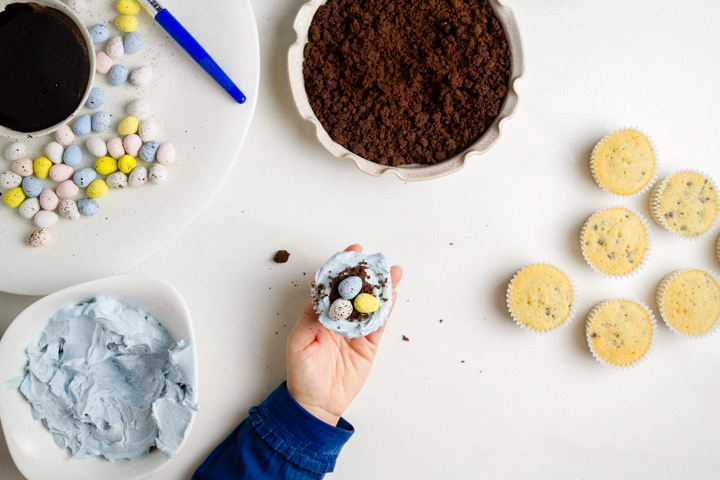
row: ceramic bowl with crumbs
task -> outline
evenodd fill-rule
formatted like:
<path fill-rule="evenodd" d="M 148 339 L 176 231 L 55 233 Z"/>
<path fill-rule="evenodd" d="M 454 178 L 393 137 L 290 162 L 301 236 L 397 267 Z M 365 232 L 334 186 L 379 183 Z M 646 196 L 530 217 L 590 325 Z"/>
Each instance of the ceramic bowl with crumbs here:
<path fill-rule="evenodd" d="M 696 239 L 709 231 L 716 219 L 720 205 L 718 201 L 717 190 L 712 180 L 705 174 L 697 171 L 687 170 L 675 174 L 664 179 L 654 189 L 651 197 L 650 206 L 653 218 L 660 226 L 669 231 L 685 238 Z"/>
<path fill-rule="evenodd" d="M 599 303 L 592 308 L 586 320 L 586 337 L 593 356 L 601 363 L 616 367 L 627 367 L 635 365 L 649 355 L 656 326 L 655 318 L 647 306 L 638 302 L 624 299 L 618 299 Z"/>
<path fill-rule="evenodd" d="M 639 130 L 635 128 L 625 128 L 607 135 L 595 146 L 591 156 L 590 166 L 593 177 L 599 186 L 609 193 L 626 196 L 641 193 L 649 188 L 657 170 L 658 160 L 657 150 L 650 138 Z"/>
<path fill-rule="evenodd" d="M 656 298 L 658 308 L 664 321 L 673 332 L 697 338 L 705 336 L 717 330 L 716 326 L 720 324 L 720 287 L 714 277 L 703 270 L 690 269 L 671 273 L 664 278 L 657 289 Z"/>
<path fill-rule="evenodd" d="M 512 318 L 520 326 L 531 330 L 545 332 L 571 322 L 573 315 L 573 305 L 576 289 L 571 280 L 566 274 L 556 267 L 548 264 L 536 264 L 525 267 L 515 274 L 508 287 L 506 297 L 507 305 Z"/>
<path fill-rule="evenodd" d="M 635 273 L 644 266 L 650 247 L 647 224 L 642 216 L 622 207 L 616 207 L 600 211 L 591 216 L 583 226 L 581 234 L 581 247 L 583 255 L 588 264 L 595 270 L 615 278 L 619 278 Z"/>

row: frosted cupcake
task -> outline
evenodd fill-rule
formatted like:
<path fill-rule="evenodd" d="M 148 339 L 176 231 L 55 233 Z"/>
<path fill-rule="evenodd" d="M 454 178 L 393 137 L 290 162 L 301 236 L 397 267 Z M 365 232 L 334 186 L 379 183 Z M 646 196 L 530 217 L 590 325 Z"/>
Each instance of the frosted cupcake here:
<path fill-rule="evenodd" d="M 590 166 L 594 178 L 600 187 L 609 192 L 619 195 L 632 195 L 643 191 L 650 183 L 655 175 L 657 160 L 655 149 L 650 140 L 642 133 L 634 129 L 624 129 L 612 133 L 603 138 L 595 147 L 592 153 Z"/>
<path fill-rule="evenodd" d="M 720 316 L 720 287 L 712 276 L 701 270 L 685 270 L 672 273 L 666 276 L 658 287 L 656 297 L 659 310 L 664 321 L 675 332 L 687 335 L 696 336 L 709 332 L 717 323 Z"/>
<path fill-rule="evenodd" d="M 716 190 L 711 180 L 701 173 L 692 171 L 682 171 L 665 179 L 656 186 L 651 197 L 651 209 L 654 219 L 660 226 L 673 233 L 690 238 L 694 238 L 700 236 L 711 228 L 717 216 L 719 203 Z"/>
<path fill-rule="evenodd" d="M 572 316 L 572 309 L 574 298 L 574 290 L 571 280 L 560 270 L 553 266 L 545 264 L 527 266 L 515 275 L 508 286 L 507 295 L 507 305 L 513 319 L 520 325 L 536 331 L 545 331 L 553 329 L 570 320 Z"/>
<path fill-rule="evenodd" d="M 649 241 L 646 227 L 642 217 L 625 208 L 611 208 L 596 213 L 587 220 L 581 232 L 581 247 L 583 255 L 590 266 L 603 273 L 614 276 L 621 276 L 629 274 L 640 268 L 644 263 L 649 247 Z"/>
<path fill-rule="evenodd" d="M 586 334 L 589 346 L 596 359 L 602 363 L 620 367 L 632 365 L 646 355 L 650 349 L 655 327 L 655 319 L 646 306 L 630 300 L 619 299 L 603 302 L 596 305 L 589 314 L 586 323 Z"/>
<path fill-rule="evenodd" d="M 379 329 L 386 322 L 392 306 L 392 283 L 389 264 L 384 254 L 366 255 L 355 252 L 339 252 L 327 261 L 316 273 L 312 292 L 314 307 L 319 316 L 320 322 L 328 329 L 344 337 L 353 338 L 365 336 Z"/>

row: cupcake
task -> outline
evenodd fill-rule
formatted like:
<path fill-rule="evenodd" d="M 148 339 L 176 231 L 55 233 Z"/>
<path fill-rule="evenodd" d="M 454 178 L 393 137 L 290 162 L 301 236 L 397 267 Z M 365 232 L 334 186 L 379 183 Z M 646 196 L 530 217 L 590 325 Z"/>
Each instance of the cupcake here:
<path fill-rule="evenodd" d="M 593 177 L 601 188 L 611 193 L 619 195 L 632 195 L 643 191 L 650 183 L 655 175 L 657 160 L 656 151 L 650 140 L 642 133 L 634 129 L 623 129 L 612 133 L 604 137 L 595 147 L 592 153 L 590 165 Z"/>
<path fill-rule="evenodd" d="M 630 366 L 645 356 L 650 348 L 655 328 L 655 319 L 647 307 L 639 303 L 629 300 L 619 299 L 599 303 L 590 311 L 586 323 L 586 334 L 589 346 L 595 358 L 602 363 L 619 367 Z"/>
<path fill-rule="evenodd" d="M 316 273 L 312 292 L 314 307 L 322 324 L 328 329 L 340 335 L 350 338 L 365 336 L 379 329 L 386 322 L 392 306 L 392 283 L 389 264 L 384 254 L 366 255 L 355 252 L 339 252 L 327 261 Z"/>
<path fill-rule="evenodd" d="M 649 247 L 649 240 L 644 220 L 641 216 L 625 208 L 611 208 L 596 213 L 587 220 L 581 232 L 581 247 L 583 255 L 590 266 L 600 272 L 614 276 L 621 276 L 629 274 L 640 268 L 644 263 Z"/>
<path fill-rule="evenodd" d="M 507 289 L 507 305 L 512 318 L 520 325 L 536 331 L 546 331 L 556 328 L 572 318 L 572 307 L 574 299 L 574 290 L 571 280 L 560 270 L 552 265 L 538 264 L 525 267 L 514 276 Z"/>
<path fill-rule="evenodd" d="M 720 236 L 718 236 L 718 238 L 716 242 L 715 251 L 718 262 L 720 262 Z"/>
<path fill-rule="evenodd" d="M 656 297 L 659 310 L 664 321 L 674 332 L 694 336 L 701 335 L 708 332 L 716 325 L 720 315 L 720 287 L 712 276 L 701 270 L 685 270 L 668 274 L 659 285 Z"/>
<path fill-rule="evenodd" d="M 651 197 L 651 211 L 656 222 L 662 227 L 669 231 L 685 237 L 692 238 L 698 237 L 710 229 L 716 219 L 719 205 L 716 190 L 711 180 L 706 176 L 698 172 L 690 171 L 682 171 L 665 179 L 656 186 Z"/>

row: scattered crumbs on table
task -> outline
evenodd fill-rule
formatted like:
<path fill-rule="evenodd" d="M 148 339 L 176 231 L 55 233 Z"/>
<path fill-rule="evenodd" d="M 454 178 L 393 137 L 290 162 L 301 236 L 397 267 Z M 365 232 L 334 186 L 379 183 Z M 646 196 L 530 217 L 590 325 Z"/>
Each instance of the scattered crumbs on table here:
<path fill-rule="evenodd" d="M 276 263 L 281 263 L 279 264 L 286 263 L 289 259 L 290 253 L 285 250 L 278 250 L 273 259 Z"/>
<path fill-rule="evenodd" d="M 440 318 L 439 323 L 443 323 L 443 319 L 441 319 Z"/>
<path fill-rule="evenodd" d="M 404 335 L 402 335 L 402 340 L 405 341 L 409 341 L 409 338 Z"/>

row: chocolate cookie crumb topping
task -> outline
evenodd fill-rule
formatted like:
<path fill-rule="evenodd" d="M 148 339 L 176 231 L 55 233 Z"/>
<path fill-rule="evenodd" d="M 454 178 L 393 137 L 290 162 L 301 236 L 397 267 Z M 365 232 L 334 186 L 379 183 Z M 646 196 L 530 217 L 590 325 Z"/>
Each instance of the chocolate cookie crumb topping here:
<path fill-rule="evenodd" d="M 273 259 L 275 263 L 281 263 L 279 264 L 286 263 L 289 259 L 290 253 L 285 250 L 279 250 L 275 255 Z"/>

